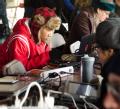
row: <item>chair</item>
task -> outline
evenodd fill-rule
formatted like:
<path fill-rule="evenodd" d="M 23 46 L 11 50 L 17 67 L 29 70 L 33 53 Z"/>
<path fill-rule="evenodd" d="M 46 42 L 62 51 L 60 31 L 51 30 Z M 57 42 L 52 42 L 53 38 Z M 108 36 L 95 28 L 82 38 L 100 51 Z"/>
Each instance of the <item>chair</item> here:
<path fill-rule="evenodd" d="M 63 44 L 64 46 L 66 42 L 65 41 L 62 35 L 58 33 L 54 33 L 52 39 L 52 48 L 56 48 L 62 46 Z"/>

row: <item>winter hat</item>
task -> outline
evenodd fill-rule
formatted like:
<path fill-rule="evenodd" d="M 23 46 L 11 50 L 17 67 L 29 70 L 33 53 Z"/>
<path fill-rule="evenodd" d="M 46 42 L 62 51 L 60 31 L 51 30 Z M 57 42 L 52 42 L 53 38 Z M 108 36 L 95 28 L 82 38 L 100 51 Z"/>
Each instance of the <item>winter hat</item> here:
<path fill-rule="evenodd" d="M 120 49 L 120 18 L 109 18 L 108 20 L 104 21 L 98 25 L 96 32 L 96 38 L 95 36 L 96 40 L 96 44 L 97 42 L 99 46 L 102 47 L 107 48 Z"/>
<path fill-rule="evenodd" d="M 61 20 L 56 14 L 54 9 L 51 9 L 47 7 L 42 7 L 37 9 L 36 9 L 33 17 L 31 21 L 31 27 L 32 25 L 35 29 L 36 26 L 36 29 L 40 29 L 42 25 L 43 26 L 44 26 L 52 30 L 58 30 L 61 24 Z"/>
<path fill-rule="evenodd" d="M 115 5 L 113 0 L 93 0 L 92 4 L 93 6 L 93 7 L 102 9 L 108 11 L 114 11 L 115 9 Z"/>

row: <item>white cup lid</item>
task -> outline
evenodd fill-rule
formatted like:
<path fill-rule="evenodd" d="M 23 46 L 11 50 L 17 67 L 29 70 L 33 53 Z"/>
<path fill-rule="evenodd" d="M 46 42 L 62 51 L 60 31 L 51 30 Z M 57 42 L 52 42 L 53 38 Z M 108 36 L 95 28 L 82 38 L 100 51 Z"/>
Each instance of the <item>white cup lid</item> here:
<path fill-rule="evenodd" d="M 87 61 L 89 59 L 91 61 L 95 61 L 95 58 L 93 57 L 88 56 L 88 54 L 86 54 L 82 57 L 80 58 L 83 59 Z"/>

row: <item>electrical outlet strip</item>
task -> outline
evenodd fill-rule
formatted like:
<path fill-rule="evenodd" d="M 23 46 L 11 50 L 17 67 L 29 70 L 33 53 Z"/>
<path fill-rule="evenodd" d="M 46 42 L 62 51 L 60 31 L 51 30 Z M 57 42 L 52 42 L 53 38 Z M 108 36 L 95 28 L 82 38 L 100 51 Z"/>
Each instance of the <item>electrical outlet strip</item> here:
<path fill-rule="evenodd" d="M 43 72 L 42 73 L 43 78 L 49 77 L 48 76 L 48 74 L 51 73 L 55 72 L 59 74 L 61 77 L 65 76 L 70 75 L 71 72 L 71 74 L 74 73 L 74 69 L 73 66 L 68 66 L 70 67 L 64 67 L 51 70 Z M 63 71 L 64 72 L 68 72 L 64 74 L 59 73 Z"/>

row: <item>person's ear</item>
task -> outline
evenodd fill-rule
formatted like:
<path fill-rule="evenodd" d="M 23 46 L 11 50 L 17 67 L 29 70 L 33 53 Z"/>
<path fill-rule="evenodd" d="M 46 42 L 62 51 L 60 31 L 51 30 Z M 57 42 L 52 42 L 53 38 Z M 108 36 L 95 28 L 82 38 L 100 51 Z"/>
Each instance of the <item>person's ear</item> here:
<path fill-rule="evenodd" d="M 96 12 L 97 10 L 97 14 L 101 13 L 101 9 L 99 8 L 97 8 Z"/>

